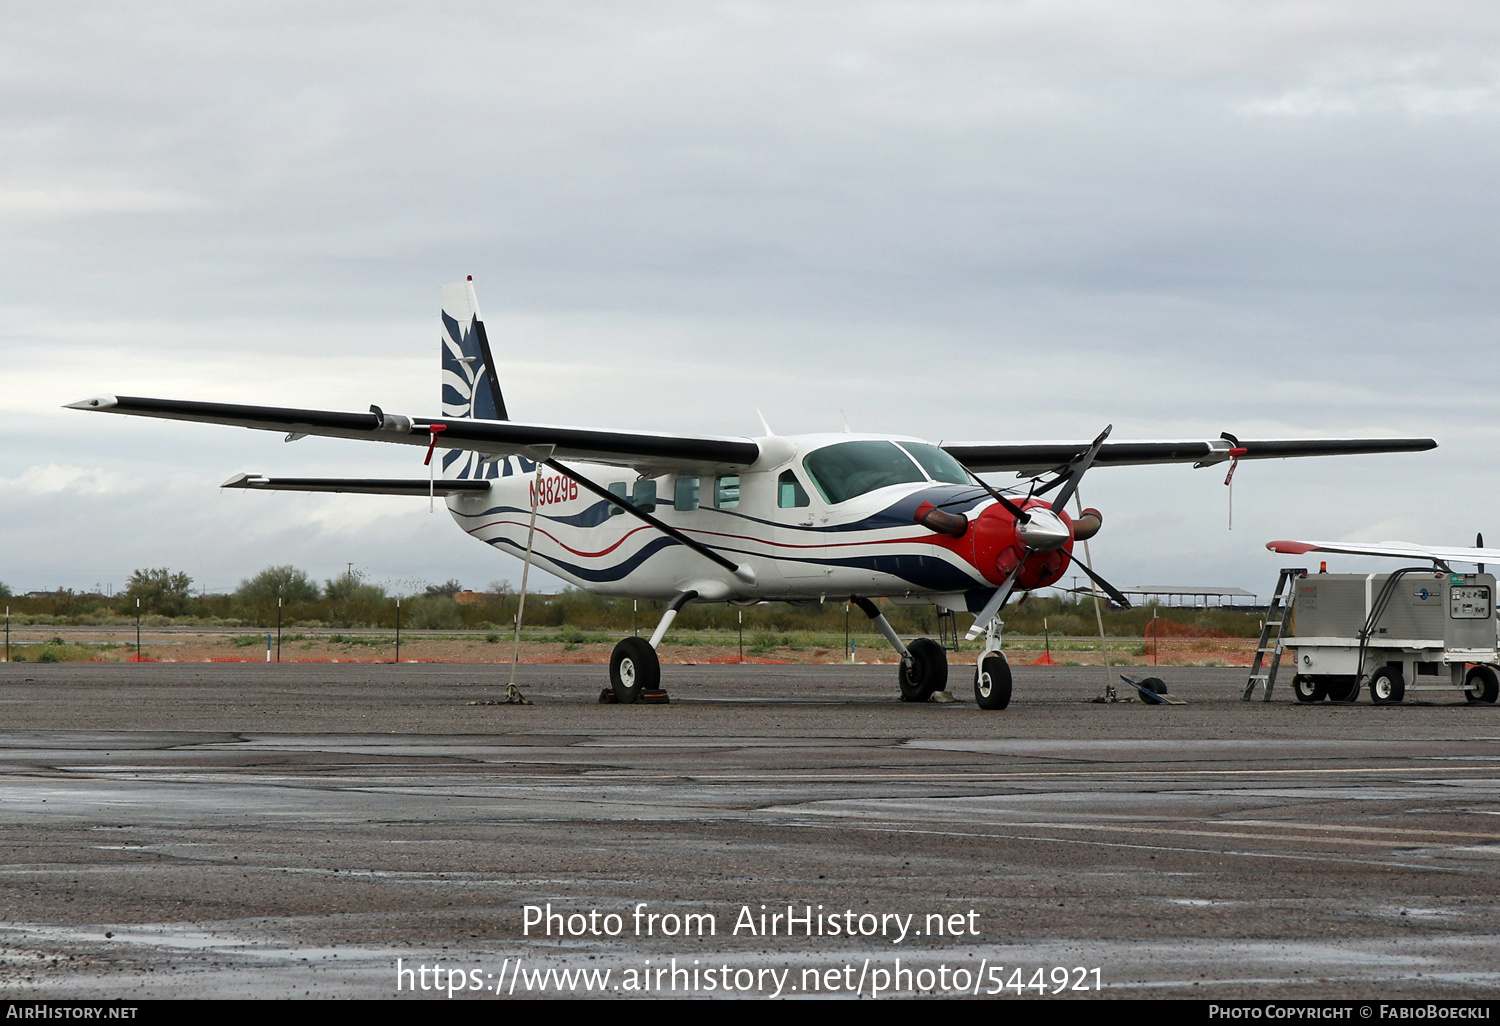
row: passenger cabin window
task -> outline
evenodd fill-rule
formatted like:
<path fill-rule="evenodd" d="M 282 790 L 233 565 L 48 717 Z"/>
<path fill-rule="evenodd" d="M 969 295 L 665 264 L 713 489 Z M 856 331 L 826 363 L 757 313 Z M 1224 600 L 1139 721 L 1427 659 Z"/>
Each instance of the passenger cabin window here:
<path fill-rule="evenodd" d="M 740 497 L 740 477 L 736 475 L 718 477 L 715 483 L 714 506 L 719 509 L 730 509 L 738 506 Z"/>
<path fill-rule="evenodd" d="M 923 482 L 927 479 L 912 458 L 893 442 L 879 440 L 840 442 L 811 452 L 803 459 L 803 465 L 814 485 L 825 500 L 831 504 L 839 503 L 882 487 L 898 484 Z"/>
<path fill-rule="evenodd" d="M 965 485 L 973 483 L 972 479 L 957 460 L 945 451 L 937 446 L 925 443 L 903 442 L 900 445 L 915 459 L 934 481 L 945 483 Z"/>
<path fill-rule="evenodd" d="M 622 499 L 628 498 L 627 486 L 625 482 L 613 482 L 608 485 L 608 491 Z M 623 515 L 625 511 L 619 506 L 612 503 L 609 506 L 609 516 Z"/>
<path fill-rule="evenodd" d="M 643 479 L 636 481 L 630 502 L 636 507 L 650 512 L 654 511 L 657 503 L 657 483 L 655 479 Z"/>
<path fill-rule="evenodd" d="M 695 477 L 690 478 L 678 477 L 675 482 L 674 501 L 674 509 L 680 511 L 689 511 L 698 509 L 700 504 L 699 496 L 700 488 L 700 480 Z"/>
<path fill-rule="evenodd" d="M 810 505 L 810 498 L 792 470 L 782 472 L 778 480 L 778 507 L 786 508 L 806 507 Z"/>

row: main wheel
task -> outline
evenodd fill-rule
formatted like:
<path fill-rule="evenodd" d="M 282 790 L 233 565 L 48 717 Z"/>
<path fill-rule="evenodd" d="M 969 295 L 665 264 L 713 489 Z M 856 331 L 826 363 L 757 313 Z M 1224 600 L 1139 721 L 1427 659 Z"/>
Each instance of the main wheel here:
<path fill-rule="evenodd" d="M 1162 679 L 1157 677 L 1146 677 L 1139 682 L 1142 689 L 1141 696 L 1143 701 L 1149 704 L 1163 704 L 1159 699 L 1146 697 L 1146 691 L 1154 695 L 1168 694 L 1168 687 Z"/>
<path fill-rule="evenodd" d="M 1391 704 L 1400 702 L 1404 699 L 1405 682 L 1402 674 L 1398 668 L 1387 666 L 1376 670 L 1369 679 L 1371 699 L 1374 704 Z"/>
<path fill-rule="evenodd" d="M 1500 696 L 1500 677 L 1495 668 L 1488 665 L 1477 665 L 1469 670 L 1465 680 L 1465 697 L 1471 703 L 1495 703 Z"/>
<path fill-rule="evenodd" d="M 1345 704 L 1354 702 L 1358 697 L 1360 689 L 1359 677 L 1354 675 L 1330 675 L 1325 686 L 1328 700 L 1332 702 Z"/>
<path fill-rule="evenodd" d="M 1293 689 L 1296 700 L 1303 703 L 1315 703 L 1323 701 L 1327 696 L 1328 691 L 1326 685 L 1322 680 L 1310 675 L 1299 675 L 1294 678 Z"/>
<path fill-rule="evenodd" d="M 977 705 L 982 709 L 1001 710 L 1008 706 L 1012 691 L 1012 680 L 1010 667 L 1003 654 L 998 652 L 984 654 L 976 668 L 974 691 Z"/>
<path fill-rule="evenodd" d="M 642 638 L 631 636 L 620 641 L 613 650 L 610 663 L 610 675 L 611 685 L 620 704 L 630 704 L 636 702 L 644 691 L 654 691 L 659 689 L 660 679 L 660 664 L 655 650 Z"/>
<path fill-rule="evenodd" d="M 918 638 L 908 645 L 909 659 L 903 658 L 900 665 L 899 678 L 901 697 L 904 702 L 925 702 L 933 693 L 945 689 L 948 670 L 946 653 L 940 644 L 928 638 Z"/>

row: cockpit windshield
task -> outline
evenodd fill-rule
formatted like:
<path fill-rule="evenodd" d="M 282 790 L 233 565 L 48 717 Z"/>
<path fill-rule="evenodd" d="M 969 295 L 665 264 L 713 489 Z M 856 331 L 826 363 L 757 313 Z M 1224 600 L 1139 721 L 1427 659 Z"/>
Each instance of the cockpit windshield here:
<path fill-rule="evenodd" d="M 972 483 L 972 479 L 959 462 L 938 446 L 926 443 L 910 442 L 899 443 L 922 467 L 934 481 L 945 483 L 963 485 Z"/>
<path fill-rule="evenodd" d="M 888 485 L 925 482 L 926 478 L 910 456 L 894 443 L 880 440 L 865 440 L 833 444 L 813 451 L 804 458 L 803 465 L 814 485 L 827 503 L 835 504 Z"/>

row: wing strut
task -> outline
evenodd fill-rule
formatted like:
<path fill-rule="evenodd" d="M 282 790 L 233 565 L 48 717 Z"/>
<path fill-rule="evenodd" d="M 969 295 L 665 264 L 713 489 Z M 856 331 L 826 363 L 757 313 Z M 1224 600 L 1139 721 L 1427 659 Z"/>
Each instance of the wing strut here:
<path fill-rule="evenodd" d="M 754 573 L 749 567 L 735 563 L 711 548 L 691 538 L 678 529 L 670 526 L 621 497 L 611 492 L 554 459 L 550 458 L 540 462 L 558 473 L 573 480 L 616 507 L 654 527 L 685 546 L 731 572 L 742 581 L 752 584 L 756 581 Z"/>

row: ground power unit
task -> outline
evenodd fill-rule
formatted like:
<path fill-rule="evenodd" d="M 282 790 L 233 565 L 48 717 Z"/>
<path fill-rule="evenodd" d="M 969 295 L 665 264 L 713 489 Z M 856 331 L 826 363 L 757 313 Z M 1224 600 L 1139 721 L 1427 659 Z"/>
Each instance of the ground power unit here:
<path fill-rule="evenodd" d="M 1404 568 L 1387 574 L 1309 574 L 1296 579 L 1292 615 L 1292 635 L 1285 640 L 1286 647 L 1295 650 L 1294 692 L 1300 702 L 1354 702 L 1365 684 L 1375 704 L 1399 703 L 1413 690 L 1461 690 L 1470 702 L 1495 703 L 1500 692 L 1500 675 L 1497 671 L 1497 632 L 1495 576 L 1487 573 L 1454 573 L 1425 568 Z"/>

